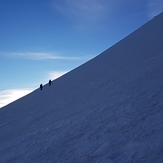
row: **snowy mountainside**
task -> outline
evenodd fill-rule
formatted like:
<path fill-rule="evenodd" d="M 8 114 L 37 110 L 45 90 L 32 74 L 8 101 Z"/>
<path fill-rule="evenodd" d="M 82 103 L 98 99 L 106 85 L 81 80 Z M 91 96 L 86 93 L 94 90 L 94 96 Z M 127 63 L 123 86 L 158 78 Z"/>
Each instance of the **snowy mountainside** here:
<path fill-rule="evenodd" d="M 99 162 L 116 163 L 146 162 L 151 163 L 156 162 L 163 163 L 163 67 L 163 13 L 162 13 L 128 36 L 98 56 L 70 72 L 56 80 L 52 82 L 52 86 L 44 85 L 42 92 L 38 89 L 26 96 L 8 105 L 0 110 L 0 162 L 64 162 L 82 162 L 95 163 Z"/>

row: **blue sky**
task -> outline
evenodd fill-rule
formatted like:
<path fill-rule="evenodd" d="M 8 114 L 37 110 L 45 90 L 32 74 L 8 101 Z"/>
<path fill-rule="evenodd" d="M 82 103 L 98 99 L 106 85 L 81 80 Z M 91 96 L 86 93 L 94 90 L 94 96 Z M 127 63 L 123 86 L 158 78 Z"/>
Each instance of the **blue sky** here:
<path fill-rule="evenodd" d="M 38 88 L 40 83 L 46 84 L 49 79 L 53 79 L 73 69 L 99 54 L 138 28 L 156 15 L 163 11 L 163 0 L 102 0 L 13 0 L 0 1 L 0 107 L 33 90 Z"/>

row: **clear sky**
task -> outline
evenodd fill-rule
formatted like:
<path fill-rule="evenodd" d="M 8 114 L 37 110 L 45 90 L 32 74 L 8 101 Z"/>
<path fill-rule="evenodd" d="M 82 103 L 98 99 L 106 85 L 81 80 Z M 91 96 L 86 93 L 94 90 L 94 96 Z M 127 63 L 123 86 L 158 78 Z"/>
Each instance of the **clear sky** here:
<path fill-rule="evenodd" d="M 73 69 L 92 58 L 96 56 L 119 41 L 158 14 L 163 11 L 163 0 L 80 0 L 4 0 L 0 2 L 0 107 L 33 90 L 38 88 L 40 83 L 46 84 L 49 79 L 53 79 Z"/>

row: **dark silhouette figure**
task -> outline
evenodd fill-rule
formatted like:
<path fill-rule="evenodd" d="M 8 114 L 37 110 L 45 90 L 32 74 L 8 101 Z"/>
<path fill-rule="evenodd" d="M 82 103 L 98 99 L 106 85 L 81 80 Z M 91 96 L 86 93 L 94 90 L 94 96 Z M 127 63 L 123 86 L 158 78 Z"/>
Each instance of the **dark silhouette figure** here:
<path fill-rule="evenodd" d="M 43 88 L 43 85 L 41 83 L 40 85 L 40 90 L 44 89 Z"/>
<path fill-rule="evenodd" d="M 51 86 L 52 81 L 50 79 L 49 82 L 49 86 Z"/>

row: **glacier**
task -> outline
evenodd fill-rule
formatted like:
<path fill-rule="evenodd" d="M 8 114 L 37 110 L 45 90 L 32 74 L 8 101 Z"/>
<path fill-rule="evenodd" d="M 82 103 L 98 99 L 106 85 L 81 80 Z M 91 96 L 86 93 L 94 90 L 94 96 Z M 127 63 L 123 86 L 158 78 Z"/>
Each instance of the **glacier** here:
<path fill-rule="evenodd" d="M 38 89 L 0 109 L 0 162 L 4 163 L 9 162 L 15 163 L 19 162 L 27 163 L 31 162 L 38 163 L 52 162 L 63 163 L 70 163 L 74 162 L 87 163 L 134 163 L 138 162 L 143 163 L 159 163 L 163 162 L 163 12 L 132 33 L 96 57 L 87 62 L 57 79 L 53 81 L 51 86 L 44 85 L 42 92 Z"/>

